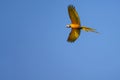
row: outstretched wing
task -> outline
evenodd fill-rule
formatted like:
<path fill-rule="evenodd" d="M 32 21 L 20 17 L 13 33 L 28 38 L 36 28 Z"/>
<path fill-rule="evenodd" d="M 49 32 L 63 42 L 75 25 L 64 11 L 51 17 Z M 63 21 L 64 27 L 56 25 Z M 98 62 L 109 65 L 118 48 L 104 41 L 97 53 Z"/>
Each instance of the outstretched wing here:
<path fill-rule="evenodd" d="M 73 42 L 79 37 L 80 33 L 80 29 L 74 28 L 76 29 L 71 29 L 71 31 L 67 40 L 69 42 Z"/>
<path fill-rule="evenodd" d="M 69 17 L 70 17 L 72 24 L 79 24 L 80 26 L 80 21 L 79 16 L 76 10 L 75 11 L 75 7 L 73 5 L 69 5 L 68 8 Z"/>

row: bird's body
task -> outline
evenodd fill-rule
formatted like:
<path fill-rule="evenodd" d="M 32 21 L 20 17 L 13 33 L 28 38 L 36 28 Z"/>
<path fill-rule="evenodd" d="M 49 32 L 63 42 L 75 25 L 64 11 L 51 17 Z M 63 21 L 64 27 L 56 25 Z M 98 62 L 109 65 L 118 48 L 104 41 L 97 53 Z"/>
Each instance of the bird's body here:
<path fill-rule="evenodd" d="M 70 27 L 69 26 L 72 28 L 80 28 L 80 25 L 78 24 L 70 24 L 66 26 Z"/>
<path fill-rule="evenodd" d="M 67 40 L 69 42 L 73 42 L 79 37 L 81 29 L 88 32 L 88 31 L 95 32 L 96 32 L 95 29 L 89 28 L 85 26 L 81 26 L 80 19 L 76 10 L 74 6 L 73 5 L 69 5 L 68 8 L 68 10 L 69 16 L 71 20 L 71 24 L 67 25 L 68 28 L 71 28 L 71 31 Z"/>

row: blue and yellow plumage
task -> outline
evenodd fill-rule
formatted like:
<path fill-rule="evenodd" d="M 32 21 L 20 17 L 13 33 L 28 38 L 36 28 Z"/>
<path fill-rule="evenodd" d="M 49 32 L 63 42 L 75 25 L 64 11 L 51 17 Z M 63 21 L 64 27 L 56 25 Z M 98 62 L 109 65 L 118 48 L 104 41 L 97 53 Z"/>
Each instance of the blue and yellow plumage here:
<path fill-rule="evenodd" d="M 69 5 L 68 8 L 68 10 L 69 16 L 71 20 L 71 24 L 67 25 L 68 28 L 71 28 L 71 31 L 67 40 L 68 42 L 72 42 L 77 41 L 75 40 L 79 37 L 81 29 L 88 32 L 89 31 L 98 33 L 95 31 L 96 30 L 85 26 L 81 26 L 80 19 L 78 14 L 74 6 L 73 5 Z"/>

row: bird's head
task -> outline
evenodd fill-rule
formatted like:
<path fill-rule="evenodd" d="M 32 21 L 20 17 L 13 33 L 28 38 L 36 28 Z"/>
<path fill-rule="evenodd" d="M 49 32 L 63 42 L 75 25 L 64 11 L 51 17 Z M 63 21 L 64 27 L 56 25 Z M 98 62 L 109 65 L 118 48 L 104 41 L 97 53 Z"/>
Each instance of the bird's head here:
<path fill-rule="evenodd" d="M 66 25 L 67 28 L 71 28 L 71 25 L 67 24 L 69 25 Z"/>

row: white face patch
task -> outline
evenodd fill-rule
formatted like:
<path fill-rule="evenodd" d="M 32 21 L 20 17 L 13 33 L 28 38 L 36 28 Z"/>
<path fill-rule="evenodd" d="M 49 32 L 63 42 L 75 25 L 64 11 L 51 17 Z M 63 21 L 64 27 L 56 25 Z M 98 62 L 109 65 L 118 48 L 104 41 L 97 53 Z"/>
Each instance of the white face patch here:
<path fill-rule="evenodd" d="M 67 28 L 70 28 L 70 25 L 66 25 Z"/>

